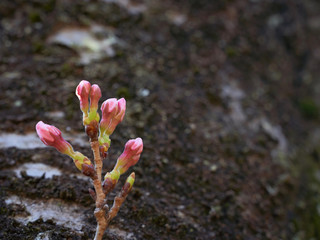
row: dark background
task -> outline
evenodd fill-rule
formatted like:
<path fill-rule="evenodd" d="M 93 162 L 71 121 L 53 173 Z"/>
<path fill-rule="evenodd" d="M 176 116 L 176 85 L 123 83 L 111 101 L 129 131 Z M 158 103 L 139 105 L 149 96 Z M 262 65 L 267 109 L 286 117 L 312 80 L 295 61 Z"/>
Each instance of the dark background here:
<path fill-rule="evenodd" d="M 170 0 L 130 1 L 80 1 L 44 0 L 16 1 L 0 0 L 0 142 L 3 146 L 0 150 L 0 239 L 34 239 L 45 234 L 51 239 L 90 239 L 94 235 L 95 221 L 93 215 L 94 205 L 88 193 L 89 181 L 72 177 L 77 171 L 70 159 L 49 148 L 23 149 L 19 147 L 20 136 L 33 133 L 35 124 L 40 120 L 56 126 L 64 132 L 77 135 L 83 131 L 78 100 L 74 94 L 77 84 L 83 79 L 99 84 L 102 90 L 102 100 L 113 97 L 125 97 L 127 101 L 127 112 L 124 120 L 114 132 L 109 156 L 104 163 L 104 172 L 111 170 L 126 141 L 130 138 L 142 137 L 145 147 L 139 163 L 130 170 L 136 172 L 136 181 L 131 193 L 107 232 L 105 239 L 316 239 L 320 239 L 320 171 L 319 122 L 320 90 L 320 2 L 316 0 L 199 0 L 177 1 Z M 34 223 L 22 224 L 16 217 L 28 215 L 28 208 L 19 203 L 9 204 L 4 201 L 13 195 L 32 201 L 62 201 L 66 204 L 78 204 L 83 212 L 83 221 L 87 223 L 80 232 L 41 218 Z M 30 176 L 24 171 L 19 178 L 13 170 L 26 163 L 43 163 L 60 169 L 64 174 L 50 178 Z M 68 138 L 76 149 L 91 157 L 90 149 Z M 4 147 L 8 133 L 18 134 L 14 146 Z"/>

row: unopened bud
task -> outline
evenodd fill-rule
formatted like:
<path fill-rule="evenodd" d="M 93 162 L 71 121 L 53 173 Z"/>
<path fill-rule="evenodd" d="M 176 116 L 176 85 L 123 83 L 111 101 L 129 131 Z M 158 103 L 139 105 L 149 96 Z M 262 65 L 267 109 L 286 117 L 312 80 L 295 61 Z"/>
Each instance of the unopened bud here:
<path fill-rule="evenodd" d="M 88 116 L 89 104 L 89 97 L 91 86 L 91 85 L 88 81 L 84 80 L 82 80 L 79 84 L 76 89 L 76 94 L 80 101 L 80 108 L 84 115 L 84 117 L 86 117 Z"/>
<path fill-rule="evenodd" d="M 106 131 L 111 123 L 112 120 L 117 113 L 118 107 L 118 103 L 116 98 L 110 98 L 112 99 L 108 99 L 102 103 L 101 108 L 102 114 L 102 118 L 100 124 L 100 129 L 101 133 L 105 134 Z"/>
<path fill-rule="evenodd" d="M 93 122 L 99 122 L 100 118 L 99 114 L 97 112 L 99 99 L 101 98 L 101 91 L 98 85 L 95 84 L 91 86 L 90 97 L 90 108 L 88 117 L 84 119 L 84 125 L 88 126 L 89 125 Z"/>
<path fill-rule="evenodd" d="M 46 145 L 54 147 L 60 152 L 69 156 L 72 158 L 77 168 L 85 174 L 85 175 L 90 176 L 92 175 L 92 168 L 94 172 L 94 170 L 93 166 L 90 160 L 80 152 L 75 152 L 70 144 L 64 139 L 63 138 L 61 134 L 61 131 L 55 127 L 51 125 L 46 124 L 41 121 L 37 123 L 36 128 L 37 133 L 42 142 Z"/>
<path fill-rule="evenodd" d="M 38 135 L 41 140 L 45 145 L 55 147 L 59 152 L 70 155 L 73 151 L 72 147 L 62 136 L 61 131 L 57 128 L 51 125 L 46 124 L 41 121 L 39 121 L 36 126 L 36 131 Z"/>
<path fill-rule="evenodd" d="M 94 120 L 95 121 L 88 122 L 88 125 L 85 126 L 85 129 L 86 133 L 91 140 L 91 141 L 95 141 L 98 140 L 98 133 L 99 131 L 98 122 Z M 87 120 L 89 119 L 88 117 Z"/>
<path fill-rule="evenodd" d="M 90 168 L 94 169 L 91 161 L 85 156 L 82 153 L 78 152 L 74 152 L 73 154 L 69 155 L 73 160 L 77 168 L 81 171 L 83 171 L 83 167 L 85 166 L 85 172 L 89 174 L 90 171 L 92 171 L 88 168 Z M 89 176 L 88 174 L 87 176 Z"/>
<path fill-rule="evenodd" d="M 117 183 L 120 176 L 120 173 L 117 171 L 113 170 L 112 172 L 108 172 L 105 176 L 104 179 L 105 179 L 102 185 L 105 193 L 108 193 L 113 190 Z"/>
<path fill-rule="evenodd" d="M 100 146 L 99 149 L 100 155 L 102 159 L 105 159 L 108 155 L 107 150 L 108 152 L 108 147 L 106 146 Z"/>
<path fill-rule="evenodd" d="M 143 143 L 141 138 L 138 138 L 130 140 L 126 143 L 124 152 L 120 155 L 114 168 L 114 169 L 119 171 L 121 175 L 122 174 L 125 173 L 129 168 L 137 163 L 140 157 L 141 153 L 143 149 Z"/>
<path fill-rule="evenodd" d="M 135 172 L 131 173 L 129 177 L 127 179 L 123 187 L 123 193 L 124 191 L 127 195 L 130 192 L 133 186 L 135 179 L 135 173 L 133 173 Z"/>
<path fill-rule="evenodd" d="M 111 141 L 108 135 L 102 135 L 101 137 L 101 133 L 98 140 L 99 142 L 100 148 L 99 148 L 101 156 L 104 158 L 106 157 L 108 149 L 109 149 L 111 142 Z"/>
<path fill-rule="evenodd" d="M 103 103 L 101 107 L 102 115 L 102 119 L 100 124 L 100 128 L 101 136 L 105 134 L 109 136 L 113 133 L 116 127 L 123 119 L 125 114 L 126 106 L 126 102 L 124 98 L 117 100 L 114 98 L 110 98 L 112 99 L 109 99 L 104 102 Z"/>
<path fill-rule="evenodd" d="M 95 84 L 91 86 L 90 97 L 90 112 L 93 111 L 97 112 L 96 111 L 98 110 L 98 104 L 99 100 L 101 97 L 102 96 L 100 87 L 96 84 Z"/>
<path fill-rule="evenodd" d="M 87 176 L 92 177 L 95 175 L 95 170 L 92 164 L 90 165 L 84 163 L 83 165 L 82 163 L 82 173 Z"/>

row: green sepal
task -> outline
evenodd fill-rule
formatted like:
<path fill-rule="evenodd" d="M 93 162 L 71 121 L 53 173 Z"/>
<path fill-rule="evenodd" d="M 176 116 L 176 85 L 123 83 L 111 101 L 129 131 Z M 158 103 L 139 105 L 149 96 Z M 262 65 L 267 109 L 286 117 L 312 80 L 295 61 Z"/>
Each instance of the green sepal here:
<path fill-rule="evenodd" d="M 98 115 L 97 110 L 93 109 L 91 109 L 88 115 L 86 116 L 88 117 L 84 116 L 83 120 L 83 124 L 86 126 L 90 125 L 90 123 L 94 121 L 99 122 L 100 118 L 99 113 Z"/>
<path fill-rule="evenodd" d="M 101 136 L 101 133 L 98 139 L 99 143 L 100 146 L 105 145 L 106 142 L 109 147 L 111 143 L 110 137 L 109 139 L 109 135 L 105 134 L 102 134 Z"/>
<path fill-rule="evenodd" d="M 113 171 L 109 172 L 105 175 L 105 179 L 109 178 L 110 179 L 113 181 L 116 181 L 117 182 L 120 177 L 120 172 L 116 170 L 111 170 Z"/>

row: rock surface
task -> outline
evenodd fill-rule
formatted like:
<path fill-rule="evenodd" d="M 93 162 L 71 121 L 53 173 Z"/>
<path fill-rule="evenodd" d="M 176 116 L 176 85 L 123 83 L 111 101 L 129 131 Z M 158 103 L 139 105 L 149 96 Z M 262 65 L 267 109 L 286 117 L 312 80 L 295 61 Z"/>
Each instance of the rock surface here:
<path fill-rule="evenodd" d="M 92 239 L 95 230 L 94 205 L 88 193 L 90 181 L 80 177 L 71 160 L 50 148 L 44 148 L 30 135 L 36 123 L 41 120 L 54 125 L 71 136 L 74 148 L 91 157 L 90 148 L 83 143 L 81 115 L 74 89 L 82 78 L 100 85 L 104 99 L 114 97 L 125 97 L 127 101 L 127 112 L 124 120 L 113 135 L 109 156 L 104 162 L 104 172 L 110 171 L 128 138 L 143 137 L 145 147 L 139 163 L 131 170 L 136 172 L 136 181 L 132 191 L 105 235 L 105 239 L 320 239 L 319 195 L 320 191 L 320 120 L 319 116 L 320 96 L 320 34 L 320 2 L 316 0 L 221 0 L 155 1 L 112 0 L 80 1 L 36 0 L 24 1 L 0 0 L 0 7 L 0 117 L 1 121 L 0 130 L 0 239 Z M 41 214 L 42 205 L 55 214 L 60 212 L 79 219 L 78 224 L 62 222 L 57 218 Z M 48 176 L 32 174 L 24 166 L 45 166 L 59 173 Z M 65 41 L 66 36 L 80 33 L 81 37 Z M 9 145 L 1 136 L 11 136 Z"/>

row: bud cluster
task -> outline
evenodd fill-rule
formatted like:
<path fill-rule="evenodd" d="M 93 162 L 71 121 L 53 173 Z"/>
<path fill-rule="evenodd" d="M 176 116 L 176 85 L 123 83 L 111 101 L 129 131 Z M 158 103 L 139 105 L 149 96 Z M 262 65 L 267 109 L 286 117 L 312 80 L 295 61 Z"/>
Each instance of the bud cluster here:
<path fill-rule="evenodd" d="M 41 121 L 36 124 L 36 131 L 40 139 L 45 145 L 54 147 L 60 152 L 67 155 L 73 159 L 75 165 L 84 175 L 88 176 L 94 181 L 95 193 L 92 189 L 88 190 L 96 202 L 96 207 L 95 214 L 100 231 L 96 233 L 95 239 L 101 239 L 107 225 L 111 220 L 117 213 L 122 203 L 132 188 L 135 178 L 135 172 L 131 173 L 127 179 L 121 191 L 115 199 L 114 204 L 111 210 L 105 205 L 105 198 L 115 187 L 121 175 L 125 173 L 129 168 L 137 163 L 143 149 L 143 143 L 141 138 L 132 139 L 127 142 L 123 153 L 119 156 L 115 165 L 112 171 L 106 173 L 103 182 L 101 182 L 101 176 L 102 162 L 101 157 L 105 158 L 111 143 L 110 137 L 119 123 L 121 123 L 124 117 L 126 109 L 126 102 L 124 98 L 119 99 L 113 98 L 108 99 L 102 103 L 101 109 L 102 115 L 101 121 L 99 123 L 100 117 L 98 112 L 98 104 L 101 97 L 101 92 L 100 88 L 97 84 L 91 85 L 87 80 L 82 80 L 76 88 L 76 94 L 80 101 L 80 108 L 83 114 L 83 122 L 87 134 L 90 139 L 91 145 L 94 155 L 94 166 L 88 157 L 79 152 L 75 152 L 71 144 L 64 139 L 60 130 L 53 126 L 46 124 Z"/>
<path fill-rule="evenodd" d="M 101 97 L 101 91 L 99 86 L 95 84 L 91 86 L 91 85 L 88 81 L 84 80 L 82 80 L 79 84 L 76 89 L 76 94 L 79 99 L 80 103 L 80 108 L 83 113 L 83 123 L 85 126 L 87 135 L 91 138 L 89 139 L 94 140 L 97 136 L 98 129 L 98 125 L 100 118 L 100 117 L 97 111 L 98 109 L 98 104 L 99 100 Z"/>

